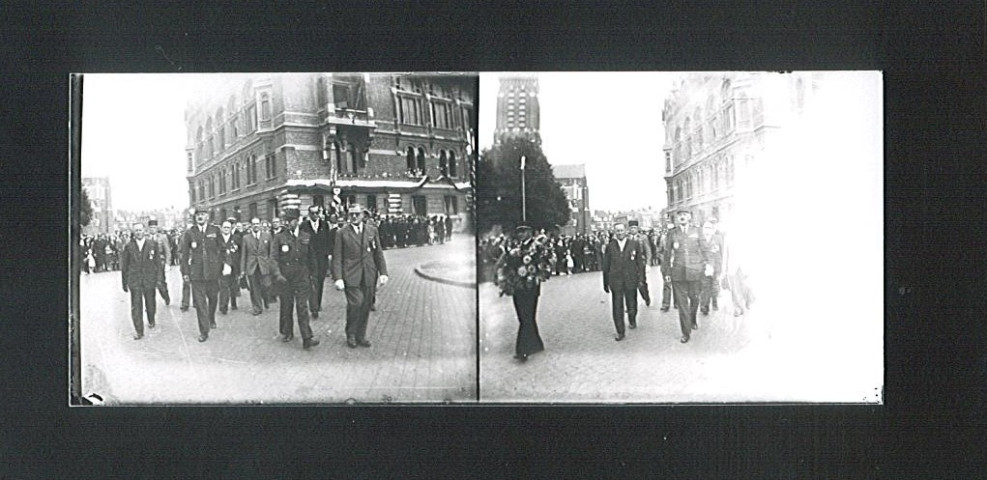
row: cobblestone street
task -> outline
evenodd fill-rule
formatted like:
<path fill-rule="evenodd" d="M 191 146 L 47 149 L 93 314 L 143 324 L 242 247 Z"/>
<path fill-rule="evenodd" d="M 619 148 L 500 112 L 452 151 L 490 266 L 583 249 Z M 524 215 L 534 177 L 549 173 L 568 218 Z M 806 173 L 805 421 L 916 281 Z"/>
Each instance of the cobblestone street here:
<path fill-rule="evenodd" d="M 207 341 L 199 344 L 195 310 L 180 312 L 181 276 L 177 265 L 167 271 L 171 305 L 167 307 L 158 295 L 156 329 L 145 329 L 145 339 L 133 341 L 129 295 L 122 291 L 119 271 L 82 275 L 80 283 L 80 325 L 83 393 L 98 392 L 112 402 L 123 404 L 166 403 L 210 403 L 413 402 L 473 402 L 476 398 L 476 298 L 474 289 L 427 280 L 413 272 L 420 263 L 437 259 L 471 259 L 474 247 L 473 236 L 458 235 L 449 244 L 385 250 L 391 281 L 378 292 L 376 313 L 372 311 L 367 335 L 373 347 L 353 349 L 345 347 L 345 297 L 326 280 L 322 314 L 310 324 L 322 344 L 304 351 L 296 328 L 295 340 L 288 344 L 278 341 L 278 303 L 257 317 L 249 313 L 249 293 L 244 289 L 238 300 L 239 310 L 215 316 L 218 325 Z"/>
<path fill-rule="evenodd" d="M 498 291 L 490 282 L 480 285 L 480 384 L 481 400 L 493 402 L 658 403 L 778 402 L 835 401 L 861 389 L 859 363 L 842 360 L 837 351 L 880 347 L 880 331 L 845 338 L 838 327 L 847 320 L 828 319 L 833 328 L 823 330 L 805 329 L 802 322 L 787 324 L 791 315 L 771 306 L 769 299 L 760 298 L 747 315 L 733 317 L 729 292 L 720 292 L 720 309 L 698 317 L 700 329 L 692 334 L 690 342 L 681 344 L 677 309 L 660 312 L 661 282 L 659 267 L 650 267 L 648 275 L 653 303 L 648 308 L 640 298 L 637 329 L 627 329 L 625 340 L 615 343 L 610 296 L 603 291 L 600 271 L 554 277 L 543 285 L 537 313 L 538 328 L 547 349 L 522 364 L 512 358 L 518 324 L 510 297 L 498 297 Z M 869 392 L 857 401 L 877 402 L 881 391 Z M 871 386 L 881 385 L 879 376 Z"/>

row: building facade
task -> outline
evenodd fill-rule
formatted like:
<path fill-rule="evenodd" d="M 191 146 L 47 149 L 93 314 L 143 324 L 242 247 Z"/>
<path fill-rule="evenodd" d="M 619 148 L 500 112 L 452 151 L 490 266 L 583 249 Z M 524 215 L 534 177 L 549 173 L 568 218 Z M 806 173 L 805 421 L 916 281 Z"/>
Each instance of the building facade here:
<path fill-rule="evenodd" d="M 667 205 L 663 217 L 671 221 L 670 214 L 681 208 L 691 209 L 695 224 L 712 217 L 721 220 L 729 218 L 735 206 L 734 194 L 746 170 L 753 165 L 787 122 L 799 115 L 818 87 L 819 76 L 810 73 L 731 72 L 718 74 L 689 73 L 678 81 L 665 103 L 662 114 L 665 135 L 664 152 Z"/>
<path fill-rule="evenodd" d="M 314 204 L 338 211 L 356 203 L 381 214 L 449 215 L 461 226 L 470 214 L 467 202 L 477 126 L 474 103 L 479 79 L 474 75 L 448 75 L 293 73 L 285 74 L 227 75 L 201 87 L 187 105 L 185 119 L 187 130 L 187 172 L 190 206 L 212 208 L 214 219 L 233 217 L 244 222 L 255 216 L 267 220 L 280 215 L 283 208 L 305 208 Z"/>
<path fill-rule="evenodd" d="M 592 216 L 589 204 L 588 184 L 584 164 L 574 164 L 570 165 L 553 165 L 552 169 L 556 180 L 560 185 L 568 200 L 571 213 L 570 223 L 562 228 L 563 233 L 570 235 L 579 234 L 588 234 L 592 232 Z"/>
<path fill-rule="evenodd" d="M 538 144 L 541 144 L 540 131 L 540 110 L 538 97 L 539 89 L 538 78 L 534 75 L 511 75 L 501 77 L 499 86 L 496 110 L 497 114 L 496 127 L 494 133 L 494 145 L 502 143 L 505 138 L 520 137 L 526 138 Z"/>
<path fill-rule="evenodd" d="M 89 225 L 82 230 L 86 235 L 107 234 L 113 232 L 115 228 L 110 182 L 108 177 L 82 177 L 82 186 L 85 190 L 90 201 L 92 209 L 92 215 Z"/>

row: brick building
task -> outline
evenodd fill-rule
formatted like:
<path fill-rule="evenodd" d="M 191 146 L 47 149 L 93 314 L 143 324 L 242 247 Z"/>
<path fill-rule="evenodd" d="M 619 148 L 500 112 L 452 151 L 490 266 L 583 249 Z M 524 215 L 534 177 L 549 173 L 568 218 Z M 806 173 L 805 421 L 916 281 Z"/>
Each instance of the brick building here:
<path fill-rule="evenodd" d="M 108 177 L 82 177 L 82 186 L 85 190 L 90 201 L 92 209 L 92 216 L 89 225 L 84 228 L 83 233 L 90 235 L 111 233 L 115 227 L 110 182 Z"/>
<path fill-rule="evenodd" d="M 537 75 L 514 75 L 502 76 L 500 80 L 496 110 L 497 114 L 496 127 L 494 133 L 494 145 L 501 143 L 505 138 L 516 137 L 524 137 L 540 145 L 540 109 L 538 97 L 539 88 Z"/>
<path fill-rule="evenodd" d="M 556 180 L 561 186 L 569 202 L 569 206 L 572 213 L 570 222 L 562 229 L 564 233 L 571 235 L 578 234 L 587 234 L 592 232 L 592 224 L 591 211 L 589 207 L 589 199 L 587 179 L 584 164 L 570 164 L 568 165 L 553 165 L 552 169 Z"/>
<path fill-rule="evenodd" d="M 667 213 L 683 207 L 692 210 L 694 223 L 700 223 L 710 217 L 726 220 L 734 209 L 734 194 L 746 171 L 759 157 L 789 120 L 800 115 L 819 87 L 820 75 L 811 73 L 732 72 L 716 74 L 694 73 L 685 75 L 676 83 L 663 108 L 665 172 L 664 179 L 667 186 Z"/>
<path fill-rule="evenodd" d="M 252 217 L 272 219 L 287 205 L 304 208 L 312 204 L 339 209 L 355 202 L 383 214 L 450 215 L 459 224 L 465 224 L 476 121 L 474 102 L 478 84 L 476 75 L 347 74 L 329 73 L 223 75 L 203 83 L 187 104 L 185 119 L 187 130 L 187 175 L 190 204 L 214 209 L 213 220 L 232 216 L 244 221 Z"/>

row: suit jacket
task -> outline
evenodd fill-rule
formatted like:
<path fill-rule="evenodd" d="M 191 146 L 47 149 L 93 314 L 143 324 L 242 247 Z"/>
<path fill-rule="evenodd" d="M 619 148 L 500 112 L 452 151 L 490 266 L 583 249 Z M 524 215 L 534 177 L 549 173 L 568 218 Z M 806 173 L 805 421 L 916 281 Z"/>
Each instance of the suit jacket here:
<path fill-rule="evenodd" d="M 223 239 L 222 235 L 220 235 L 220 240 L 227 253 L 227 259 L 226 263 L 231 266 L 231 275 L 235 277 L 239 276 L 241 260 L 241 248 L 237 236 L 231 233 L 230 237 L 228 241 Z"/>
<path fill-rule="evenodd" d="M 362 233 L 358 235 L 351 224 L 337 230 L 331 266 L 331 272 L 333 280 L 343 279 L 346 287 L 375 286 L 378 275 L 387 275 L 387 268 L 377 228 L 372 225 L 367 224 L 362 226 Z"/>
<path fill-rule="evenodd" d="M 122 284 L 130 288 L 154 288 L 158 280 L 163 254 L 159 244 L 151 238 L 145 238 L 143 248 L 139 250 L 137 241 L 132 239 L 125 247 L 121 259 Z"/>
<path fill-rule="evenodd" d="M 604 286 L 613 290 L 637 289 L 639 284 L 644 281 L 645 263 L 645 252 L 641 244 L 628 236 L 622 252 L 615 237 L 611 240 L 604 253 L 602 263 Z"/>
<path fill-rule="evenodd" d="M 323 220 L 320 220 L 316 231 L 311 221 L 300 222 L 299 228 L 309 234 L 311 241 L 310 247 L 315 255 L 325 259 L 332 253 L 332 239 L 333 235 L 331 231 L 331 226 Z"/>
<path fill-rule="evenodd" d="M 272 240 L 271 234 L 265 231 L 261 231 L 259 240 L 255 238 L 253 232 L 243 235 L 242 242 L 240 268 L 240 272 L 249 275 L 253 275 L 258 268 L 263 276 L 271 274 L 270 267 L 270 252 Z"/>
<path fill-rule="evenodd" d="M 299 228 L 299 232 L 297 238 L 290 229 L 284 229 L 274 237 L 271 246 L 271 270 L 275 277 L 282 276 L 296 278 L 301 275 L 307 278 L 310 272 L 316 271 L 315 256 L 311 247 L 311 236 Z"/>
<path fill-rule="evenodd" d="M 167 235 L 163 233 L 158 233 L 150 237 L 159 244 L 159 249 L 162 253 L 162 260 L 166 265 L 171 263 L 171 250 L 170 243 L 169 239 Z"/>
<path fill-rule="evenodd" d="M 704 275 L 705 266 L 712 263 L 710 259 L 710 245 L 705 242 L 699 229 L 695 227 L 689 226 L 684 230 L 678 227 L 669 231 L 666 238 L 664 256 L 661 269 L 663 276 L 671 276 L 672 281 L 700 281 Z"/>
<path fill-rule="evenodd" d="M 223 264 L 228 262 L 228 255 L 222 239 L 221 229 L 214 225 L 207 225 L 203 231 L 196 224 L 183 234 L 180 249 L 183 253 L 181 268 L 182 274 L 189 276 L 190 280 L 216 280 L 221 276 Z"/>

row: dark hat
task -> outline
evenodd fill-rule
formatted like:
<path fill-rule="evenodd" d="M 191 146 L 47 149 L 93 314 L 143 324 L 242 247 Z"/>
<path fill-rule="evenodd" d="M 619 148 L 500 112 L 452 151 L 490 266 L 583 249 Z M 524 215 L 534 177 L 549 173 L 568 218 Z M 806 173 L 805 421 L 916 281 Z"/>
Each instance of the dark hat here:
<path fill-rule="evenodd" d="M 675 210 L 676 215 L 677 214 L 682 213 L 692 214 L 692 211 L 689 209 L 683 207 Z"/>
<path fill-rule="evenodd" d="M 193 215 L 197 215 L 200 213 L 212 214 L 209 208 L 203 207 L 195 207 L 194 210 Z"/>
<path fill-rule="evenodd" d="M 284 209 L 282 216 L 283 221 L 289 221 L 297 219 L 300 217 L 300 212 L 296 209 Z"/>
<path fill-rule="evenodd" d="M 639 221 L 637 220 L 631 220 L 628 222 L 628 226 L 631 227 L 639 226 Z"/>
<path fill-rule="evenodd" d="M 158 221 L 155 219 L 150 219 L 148 222 L 148 226 L 156 226 L 158 225 Z"/>
<path fill-rule="evenodd" d="M 228 221 L 232 223 L 236 223 L 237 221 L 235 217 L 231 216 L 227 218 L 226 221 Z"/>
<path fill-rule="evenodd" d="M 530 225 L 524 224 L 520 224 L 516 226 L 515 230 L 516 232 L 529 231 L 533 231 L 533 229 Z"/>

